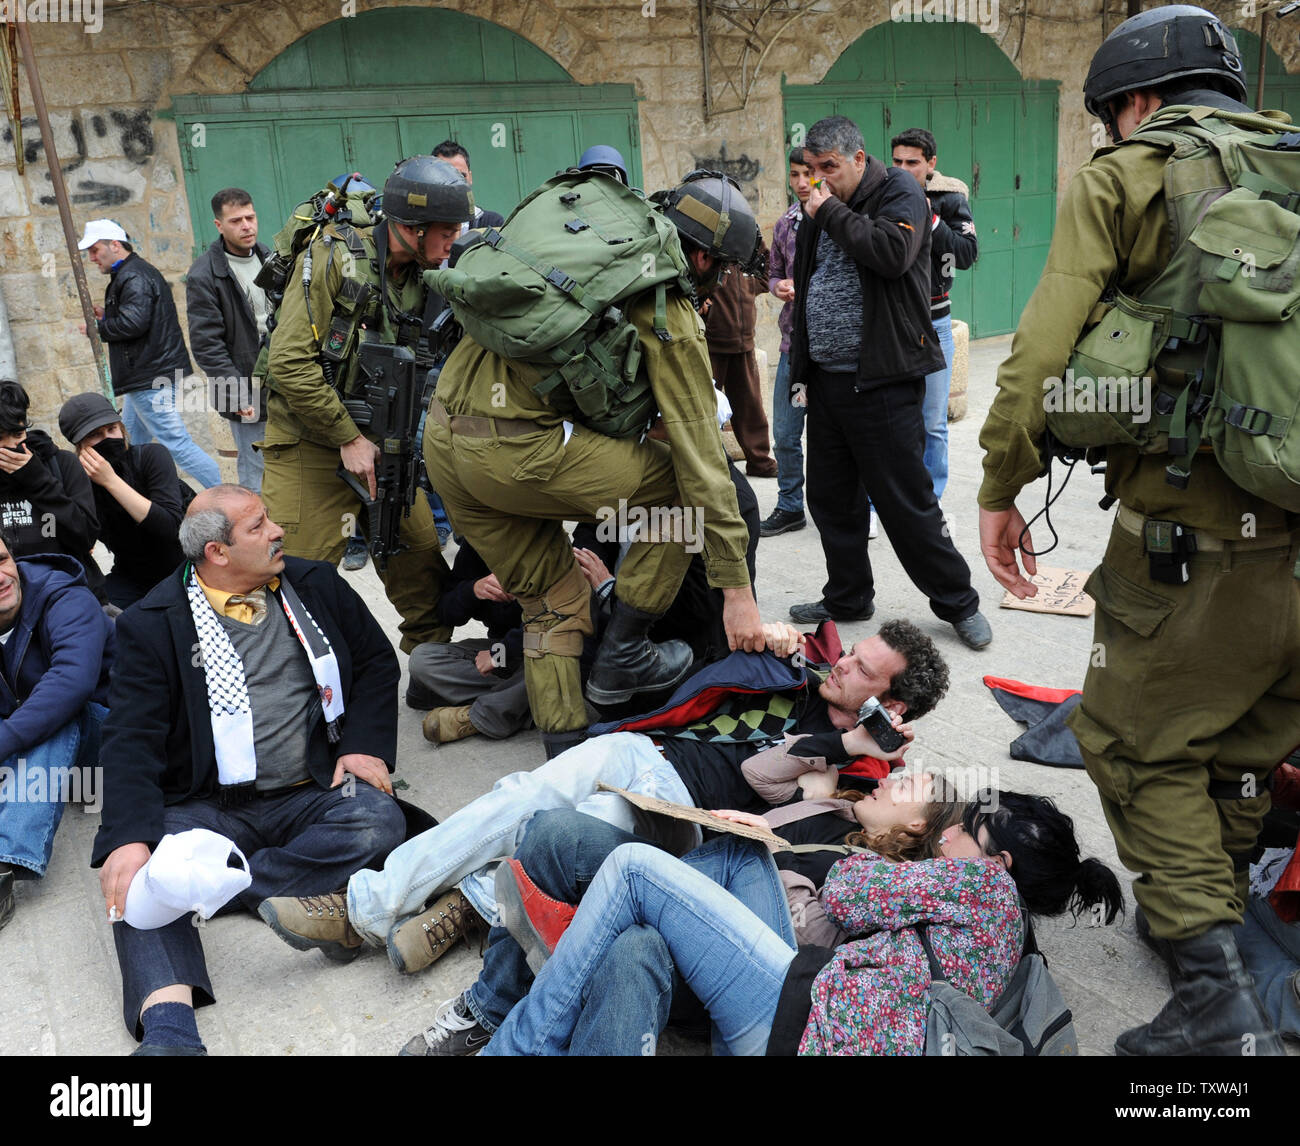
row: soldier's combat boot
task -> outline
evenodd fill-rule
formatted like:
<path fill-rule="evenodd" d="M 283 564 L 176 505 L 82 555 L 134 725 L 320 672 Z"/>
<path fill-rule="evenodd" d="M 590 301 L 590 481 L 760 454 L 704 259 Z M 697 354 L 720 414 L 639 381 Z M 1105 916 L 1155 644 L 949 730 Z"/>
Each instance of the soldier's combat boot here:
<path fill-rule="evenodd" d="M 684 641 L 674 640 L 656 644 L 648 639 L 647 632 L 658 616 L 632 607 L 616 599 L 610 621 L 604 634 L 587 683 L 586 694 L 594 704 L 609 706 L 627 701 L 636 693 L 671 688 L 685 678 L 693 662 L 692 650 Z"/>
<path fill-rule="evenodd" d="M 1280 1056 L 1286 1052 L 1260 1004 L 1251 978 L 1242 961 L 1230 927 L 1221 924 L 1194 938 L 1168 941 L 1173 960 L 1173 997 L 1149 1024 L 1126 1031 L 1115 1042 L 1120 1056 Z"/>

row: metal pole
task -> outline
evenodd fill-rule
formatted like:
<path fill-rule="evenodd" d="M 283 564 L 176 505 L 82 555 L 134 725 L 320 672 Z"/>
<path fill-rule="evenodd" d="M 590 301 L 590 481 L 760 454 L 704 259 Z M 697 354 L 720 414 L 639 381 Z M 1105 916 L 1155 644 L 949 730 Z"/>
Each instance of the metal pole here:
<path fill-rule="evenodd" d="M 1261 14 L 1259 38 L 1260 39 L 1256 96 L 1256 111 L 1264 110 L 1264 96 L 1267 43 L 1267 34 L 1269 13 L 1266 11 Z"/>
<path fill-rule="evenodd" d="M 113 394 L 103 348 L 97 329 L 93 302 L 91 298 L 72 217 L 66 186 L 60 166 L 53 134 L 26 22 L 17 21 L 17 33 L 31 90 L 33 108 L 37 116 L 50 174 L 93 356 L 100 373 L 102 390 L 111 401 Z"/>

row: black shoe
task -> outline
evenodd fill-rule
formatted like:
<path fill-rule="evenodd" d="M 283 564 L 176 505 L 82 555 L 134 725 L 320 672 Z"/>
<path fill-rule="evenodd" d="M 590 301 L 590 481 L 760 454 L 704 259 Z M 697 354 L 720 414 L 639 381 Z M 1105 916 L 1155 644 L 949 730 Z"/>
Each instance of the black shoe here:
<path fill-rule="evenodd" d="M 832 613 L 821 600 L 808 603 L 791 606 L 788 615 L 795 621 L 806 624 L 819 624 L 825 620 L 844 621 L 868 621 L 874 614 L 874 603 L 868 604 L 863 612 L 854 614 L 848 613 Z"/>
<path fill-rule="evenodd" d="M 1282 1056 L 1286 1052 L 1256 996 L 1252 978 L 1242 962 L 1231 928 L 1221 923 L 1195 938 L 1169 941 L 1175 969 L 1172 998 L 1150 1023 L 1124 1032 L 1116 1041 L 1116 1052 L 1122 1056 Z"/>
<path fill-rule="evenodd" d="M 635 693 L 672 688 L 686 677 L 693 663 L 693 653 L 685 641 L 673 640 L 657 644 L 648 639 L 648 630 L 658 616 L 632 607 L 617 599 L 588 678 L 586 694 L 596 705 L 609 706 L 629 700 Z"/>
<path fill-rule="evenodd" d="M 760 523 L 760 537 L 769 537 L 805 528 L 807 521 L 804 513 L 778 509 L 773 510 L 769 516 Z"/>
<path fill-rule="evenodd" d="M 571 748 L 585 741 L 588 737 L 588 730 L 584 728 L 578 730 L 550 733 L 543 731 L 541 736 L 546 759 L 550 760 Z"/>
<path fill-rule="evenodd" d="M 969 617 L 957 622 L 952 622 L 953 627 L 961 641 L 971 649 L 978 650 L 985 648 L 991 643 L 992 637 L 991 628 L 987 620 L 979 611 Z"/>
<path fill-rule="evenodd" d="M 410 1039 L 399 1052 L 399 1056 L 438 1056 L 445 1057 L 477 1055 L 491 1039 L 491 1034 L 476 1020 L 466 1004 L 464 994 L 440 1004 L 435 1012 L 433 1026 Z"/>
<path fill-rule="evenodd" d="M 11 866 L 7 864 L 0 864 L 0 930 L 12 919 L 15 909 L 14 884 L 14 874 Z"/>
<path fill-rule="evenodd" d="M 155 1044 L 142 1043 L 132 1052 L 130 1057 L 207 1057 L 208 1053 L 205 1047 L 179 1046 L 163 1046 Z"/>
<path fill-rule="evenodd" d="M 364 540 L 355 536 L 349 539 L 341 565 L 342 569 L 346 571 L 356 571 L 365 567 L 369 554 L 368 548 Z"/>
<path fill-rule="evenodd" d="M 416 681 L 412 680 L 408 683 L 408 687 L 405 694 L 405 702 L 408 707 L 421 711 L 427 711 L 442 706 L 444 702 L 430 689 Z"/>

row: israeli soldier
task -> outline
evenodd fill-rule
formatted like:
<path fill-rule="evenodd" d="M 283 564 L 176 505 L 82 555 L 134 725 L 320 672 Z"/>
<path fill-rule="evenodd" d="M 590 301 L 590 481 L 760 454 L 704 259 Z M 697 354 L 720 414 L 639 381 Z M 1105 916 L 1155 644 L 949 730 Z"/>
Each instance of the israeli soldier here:
<path fill-rule="evenodd" d="M 1121 1034 L 1116 1049 L 1123 1055 L 1282 1054 L 1237 950 L 1232 928 L 1242 920 L 1249 858 L 1268 806 L 1267 776 L 1300 737 L 1300 518 L 1231 482 L 1212 453 L 1196 452 L 1190 474 L 1166 452 L 1142 452 L 1131 444 L 1107 448 L 1106 491 L 1120 503 L 1105 556 L 1086 586 L 1096 601 L 1095 640 L 1081 702 L 1070 721 L 1125 866 L 1138 873 L 1139 930 L 1170 964 L 1173 996 L 1152 1022 Z M 1082 340 L 1125 297 L 1155 306 L 1163 290 L 1185 298 L 1201 284 L 1180 279 L 1196 252 L 1171 234 L 1170 219 L 1192 195 L 1200 212 L 1229 188 L 1218 161 L 1173 162 L 1179 125 L 1217 121 L 1263 132 L 1286 131 L 1282 113 L 1252 114 L 1245 104 L 1242 61 L 1230 33 L 1210 11 L 1174 4 L 1131 17 L 1112 32 L 1091 60 L 1084 103 L 1112 138 L 1074 177 L 1064 197 L 1044 273 L 1021 318 L 1012 353 L 999 370 L 997 395 L 981 433 L 985 475 L 979 494 L 981 547 L 994 578 L 1021 599 L 1036 592 L 1016 562 L 1019 549 L 1026 574 L 1036 572 L 1032 539 L 1014 502 L 1020 490 L 1043 472 L 1049 395 Z M 1181 387 L 1213 344 L 1175 307 L 1175 337 L 1155 339 L 1152 374 L 1157 386 Z M 1180 433 L 1171 431 L 1164 447 L 1177 455 Z"/>
<path fill-rule="evenodd" d="M 669 289 L 662 318 L 667 337 L 656 337 L 655 291 L 645 292 L 626 312 L 639 335 L 646 370 L 669 442 L 610 437 L 570 422 L 532 390 L 539 371 L 489 351 L 466 336 L 444 365 L 425 438 L 426 466 L 452 520 L 522 607 L 525 627 L 525 677 L 532 714 L 549 758 L 584 739 L 588 721 L 578 669 L 583 636 L 591 634 L 590 591 L 562 527 L 565 520 L 594 520 L 621 505 L 633 516 L 639 509 L 681 507 L 701 533 L 708 581 L 724 593 L 724 623 L 731 648 L 762 651 L 764 638 L 745 563 L 747 531 L 739 512 L 715 415 L 716 405 L 702 323 L 686 293 Z M 670 688 L 686 676 L 691 666 L 690 648 L 683 641 L 652 643 L 647 630 L 674 600 L 690 558 L 680 535 L 634 541 L 620 567 L 613 612 L 588 680 L 588 695 L 598 704 L 620 703 L 638 692 Z M 739 189 L 721 177 L 691 178 L 663 198 L 663 213 L 677 228 L 697 296 L 707 295 L 725 267 L 752 259 L 760 241 L 757 224 Z"/>
<path fill-rule="evenodd" d="M 357 349 L 363 336 L 414 347 L 420 338 L 428 296 L 421 273 L 444 260 L 473 209 L 472 193 L 463 176 L 449 162 L 419 155 L 398 163 L 384 187 L 385 219 L 371 229 L 330 222 L 291 270 L 270 346 L 263 494 L 270 516 L 285 529 L 285 554 L 337 563 L 356 524 L 367 527 L 361 498 L 337 473 L 340 462 L 375 498 L 377 444 L 362 433 L 343 405 L 358 377 Z M 450 630 L 436 621 L 436 604 L 447 570 L 428 503 L 418 497 L 401 528 L 402 552 L 390 557 L 382 576 L 389 599 L 400 615 L 401 648 L 408 653 L 419 643 L 450 640 Z M 309 289 L 301 289 L 304 258 L 311 257 Z"/>

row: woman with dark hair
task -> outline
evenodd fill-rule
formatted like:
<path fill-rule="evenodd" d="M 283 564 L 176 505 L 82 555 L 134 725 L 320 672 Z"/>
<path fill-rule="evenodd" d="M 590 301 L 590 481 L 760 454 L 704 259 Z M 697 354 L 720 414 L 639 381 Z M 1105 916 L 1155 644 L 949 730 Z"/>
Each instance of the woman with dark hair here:
<path fill-rule="evenodd" d="M 124 610 L 180 565 L 183 559 L 177 537 L 189 490 L 180 482 L 170 450 L 158 443 L 131 447 L 118 411 L 103 395 L 89 391 L 69 399 L 58 413 L 62 435 L 76 446 L 83 478 L 93 485 L 93 500 L 101 527 L 100 539 L 114 555 L 114 563 L 105 583 L 109 602 Z"/>
<path fill-rule="evenodd" d="M 13 380 L 0 381 L 0 527 L 8 530 L 14 541 L 16 557 L 53 552 L 75 557 L 84 568 L 87 584 L 101 602 L 105 600 L 103 574 L 90 554 L 100 530 L 89 480 L 71 452 L 58 449 L 45 431 L 28 427 L 29 398 L 23 387 Z"/>
<path fill-rule="evenodd" d="M 764 919 L 701 873 L 654 848 L 637 844 L 621 846 L 605 861 L 527 997 L 510 1012 L 483 1054 L 563 1054 L 582 1012 L 587 981 L 622 932 L 643 925 L 659 932 L 684 980 L 707 1009 L 722 1042 L 734 1055 L 796 1050 L 802 1054 L 922 1054 L 931 982 L 928 958 L 915 927 L 926 924 L 930 944 L 949 982 L 985 1007 L 1000 996 L 1024 948 L 1021 900 L 1032 914 L 1075 913 L 1098 903 L 1109 923 L 1123 906 L 1116 876 L 1096 859 L 1081 860 L 1071 820 L 1046 799 L 1006 792 L 1008 813 L 974 804 L 966 825 L 947 828 L 940 837 L 940 858 L 895 864 L 867 853 L 847 857 L 832 867 L 818 898 L 827 918 L 853 938 L 834 947 L 790 947 L 783 919 Z M 725 846 L 752 853 L 754 845 L 738 841 Z"/>

